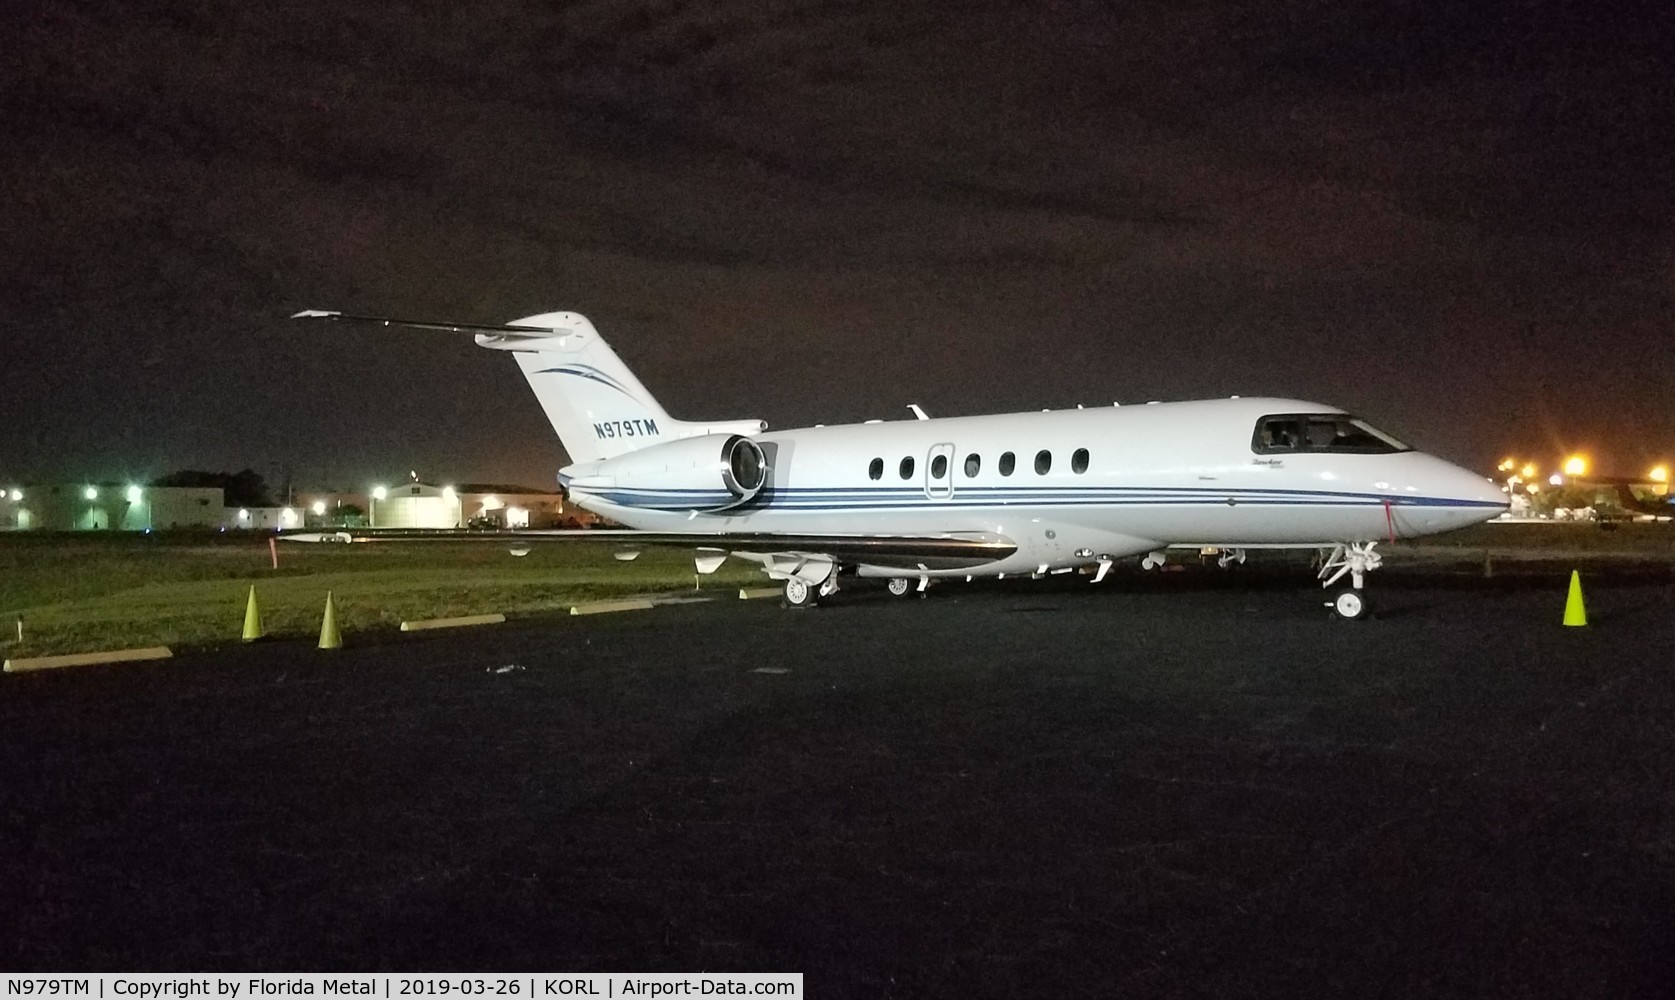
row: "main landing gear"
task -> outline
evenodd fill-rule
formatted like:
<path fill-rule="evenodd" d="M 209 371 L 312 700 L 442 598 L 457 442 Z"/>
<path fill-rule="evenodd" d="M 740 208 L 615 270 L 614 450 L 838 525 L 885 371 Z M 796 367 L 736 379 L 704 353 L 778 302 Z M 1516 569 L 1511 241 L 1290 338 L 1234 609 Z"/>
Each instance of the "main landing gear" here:
<path fill-rule="evenodd" d="M 837 579 L 838 575 L 834 567 L 827 577 L 819 584 L 811 583 L 800 576 L 790 576 L 784 581 L 783 596 L 786 606 L 793 608 L 807 608 L 816 606 L 820 599 L 831 595 L 839 589 Z"/>
<path fill-rule="evenodd" d="M 784 582 L 783 596 L 785 605 L 792 608 L 803 608 L 816 606 L 821 599 L 839 590 L 835 570 L 823 583 L 816 585 L 796 576 L 788 577 Z M 930 581 L 928 577 L 891 577 L 886 580 L 887 593 L 895 597 L 906 597 L 916 593 L 923 598 Z"/>
<path fill-rule="evenodd" d="M 922 572 L 916 577 L 892 577 L 888 579 L 886 584 L 888 593 L 895 597 L 904 597 L 916 593 L 922 598 L 926 596 L 926 592 L 931 582 L 930 576 Z M 968 582 L 972 578 L 966 577 Z"/>
<path fill-rule="evenodd" d="M 1378 542 L 1358 542 L 1337 545 L 1327 555 L 1318 574 L 1324 588 L 1331 589 L 1347 576 L 1351 579 L 1349 586 L 1338 587 L 1326 605 L 1339 618 L 1352 621 L 1365 619 L 1370 611 L 1370 603 L 1363 591 L 1366 574 L 1381 566 L 1382 557 L 1373 550 Z"/>
<path fill-rule="evenodd" d="M 784 584 L 784 599 L 787 606 L 795 608 L 802 608 L 814 606 L 817 602 L 817 587 L 798 577 L 789 577 Z"/>

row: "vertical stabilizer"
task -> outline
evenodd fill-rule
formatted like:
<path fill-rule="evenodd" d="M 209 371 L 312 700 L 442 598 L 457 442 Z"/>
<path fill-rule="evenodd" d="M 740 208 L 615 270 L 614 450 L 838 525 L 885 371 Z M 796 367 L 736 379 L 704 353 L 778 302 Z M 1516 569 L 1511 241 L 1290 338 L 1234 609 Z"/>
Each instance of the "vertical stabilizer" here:
<path fill-rule="evenodd" d="M 601 461 L 667 441 L 713 433 L 753 435 L 766 428 L 760 420 L 735 420 L 710 423 L 673 420 L 603 339 L 586 317 L 570 312 L 554 312 L 528 317 L 503 326 L 398 319 L 310 309 L 296 313 L 292 318 L 474 334 L 479 346 L 512 352 L 548 419 L 574 463 Z"/>
<path fill-rule="evenodd" d="M 759 420 L 721 424 L 692 423 L 673 420 L 583 315 L 570 312 L 553 312 L 515 320 L 507 326 L 545 332 L 533 336 L 521 333 L 479 333 L 475 340 L 480 346 L 513 352 L 533 392 L 573 462 L 601 461 L 666 441 L 712 432 L 755 433 L 763 428 Z"/>

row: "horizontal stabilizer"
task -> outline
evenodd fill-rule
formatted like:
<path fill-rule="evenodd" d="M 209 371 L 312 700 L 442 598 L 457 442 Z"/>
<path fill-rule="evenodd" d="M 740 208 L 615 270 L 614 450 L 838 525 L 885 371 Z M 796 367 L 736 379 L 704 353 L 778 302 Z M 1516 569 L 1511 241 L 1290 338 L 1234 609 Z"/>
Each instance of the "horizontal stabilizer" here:
<path fill-rule="evenodd" d="M 322 319 L 360 324 L 437 331 L 490 335 L 518 339 L 541 339 L 551 336 L 552 331 L 530 326 L 516 326 L 452 323 L 439 321 L 423 321 L 378 317 L 351 315 L 336 311 L 316 310 L 304 310 L 292 315 L 292 319 Z"/>

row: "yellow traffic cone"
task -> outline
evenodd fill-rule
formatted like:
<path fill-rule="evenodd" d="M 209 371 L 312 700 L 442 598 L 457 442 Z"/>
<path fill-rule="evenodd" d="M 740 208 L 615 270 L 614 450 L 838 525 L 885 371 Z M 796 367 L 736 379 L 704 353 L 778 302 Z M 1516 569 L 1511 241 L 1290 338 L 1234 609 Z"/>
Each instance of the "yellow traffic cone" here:
<path fill-rule="evenodd" d="M 1587 619 L 1578 571 L 1573 570 L 1570 580 L 1568 596 L 1564 613 L 1563 624 L 1567 626 L 1587 626 Z"/>
<path fill-rule="evenodd" d="M 242 639 L 247 642 L 260 639 L 265 636 L 257 599 L 256 588 L 252 585 L 249 590 L 243 628 Z"/>
<path fill-rule="evenodd" d="M 328 590 L 318 648 L 323 649 L 336 649 L 342 646 L 341 638 L 337 623 L 332 593 Z"/>

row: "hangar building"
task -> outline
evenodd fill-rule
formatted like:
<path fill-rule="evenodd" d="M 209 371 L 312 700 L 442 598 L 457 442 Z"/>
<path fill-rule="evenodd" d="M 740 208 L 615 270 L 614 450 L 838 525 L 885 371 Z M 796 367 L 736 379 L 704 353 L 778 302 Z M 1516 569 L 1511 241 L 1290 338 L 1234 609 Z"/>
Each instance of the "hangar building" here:
<path fill-rule="evenodd" d="M 177 487 L 155 487 L 109 483 L 48 484 L 8 486 L 0 491 L 0 530 L 121 530 L 138 531 L 187 528 L 214 529 L 225 523 L 224 496 L 221 488 Z"/>
<path fill-rule="evenodd" d="M 412 482 L 374 492 L 367 497 L 369 524 L 375 528 L 456 528 L 460 527 L 541 528 L 562 526 L 566 515 L 562 494 L 509 484 L 463 484 L 457 487 Z"/>

